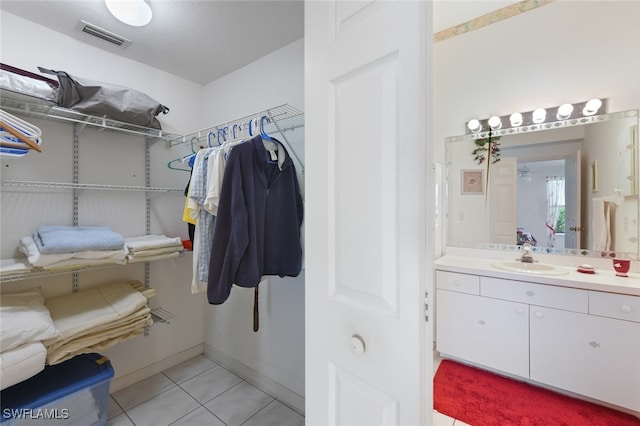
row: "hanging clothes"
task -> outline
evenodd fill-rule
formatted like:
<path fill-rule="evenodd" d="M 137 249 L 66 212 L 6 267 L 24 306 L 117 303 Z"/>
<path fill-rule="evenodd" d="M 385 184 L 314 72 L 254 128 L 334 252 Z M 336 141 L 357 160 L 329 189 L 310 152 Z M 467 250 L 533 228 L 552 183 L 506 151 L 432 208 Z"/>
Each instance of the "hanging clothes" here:
<path fill-rule="evenodd" d="M 194 294 L 205 290 L 208 279 L 209 264 L 211 249 L 211 245 L 215 223 L 215 216 L 204 207 L 207 194 L 208 170 L 210 156 L 215 155 L 215 151 L 211 150 L 202 150 L 197 153 L 194 164 L 192 177 L 189 190 L 189 196 L 188 205 L 191 210 L 195 214 L 196 224 L 193 247 L 193 272 L 191 290 Z"/>
<path fill-rule="evenodd" d="M 300 228 L 303 220 L 303 205 L 294 163 L 282 143 L 272 138 L 274 149 L 267 150 L 261 136 L 257 136 L 234 147 L 228 156 L 221 188 L 210 258 L 207 288 L 207 296 L 210 304 L 220 304 L 226 301 L 234 284 L 244 287 L 256 287 L 264 275 L 297 276 L 301 271 L 302 253 Z"/>

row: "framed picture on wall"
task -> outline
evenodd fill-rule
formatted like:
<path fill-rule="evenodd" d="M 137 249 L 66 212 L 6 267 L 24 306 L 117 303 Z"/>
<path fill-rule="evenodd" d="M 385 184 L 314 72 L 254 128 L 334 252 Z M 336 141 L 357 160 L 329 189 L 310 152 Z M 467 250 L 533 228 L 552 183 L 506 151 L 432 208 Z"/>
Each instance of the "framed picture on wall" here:
<path fill-rule="evenodd" d="M 476 195 L 484 193 L 484 188 L 483 184 L 484 178 L 484 169 L 462 169 L 461 172 L 461 194 L 466 195 Z"/>

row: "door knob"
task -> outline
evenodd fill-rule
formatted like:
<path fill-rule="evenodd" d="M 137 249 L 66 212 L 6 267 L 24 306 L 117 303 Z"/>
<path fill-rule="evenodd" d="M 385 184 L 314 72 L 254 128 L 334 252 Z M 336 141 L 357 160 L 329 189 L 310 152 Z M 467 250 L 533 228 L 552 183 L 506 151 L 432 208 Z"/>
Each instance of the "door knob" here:
<path fill-rule="evenodd" d="M 583 227 L 570 227 L 569 229 L 572 231 L 581 231 L 581 232 L 585 231 L 585 228 Z"/>
<path fill-rule="evenodd" d="M 365 343 L 363 339 L 358 335 L 353 335 L 350 340 L 351 346 L 353 351 L 358 355 L 362 355 L 365 351 Z"/>

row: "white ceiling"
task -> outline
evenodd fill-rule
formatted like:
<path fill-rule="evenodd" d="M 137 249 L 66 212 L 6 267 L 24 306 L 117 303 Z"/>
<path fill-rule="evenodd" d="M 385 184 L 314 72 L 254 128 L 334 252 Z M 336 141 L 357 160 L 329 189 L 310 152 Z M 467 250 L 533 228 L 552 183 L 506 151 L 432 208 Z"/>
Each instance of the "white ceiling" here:
<path fill-rule="evenodd" d="M 211 0 L 149 0 L 153 11 L 153 18 L 150 24 L 143 27 L 131 27 L 120 22 L 110 15 L 103 0 L 0 0 L 0 9 L 21 17 L 95 46 L 151 66 L 200 84 L 206 84 L 226 74 L 242 67 L 304 36 L 304 2 L 300 0 L 237 0 L 233 1 Z M 513 1 L 479 0 L 436 0 L 434 4 L 434 31 L 438 31 L 515 2 Z M 81 19 L 132 41 L 129 45 L 118 46 L 81 32 Z"/>
<path fill-rule="evenodd" d="M 205 84 L 260 58 L 303 37 L 303 2 L 298 0 L 274 1 L 150 0 L 153 13 L 153 20 L 145 27 L 132 27 L 118 21 L 109 13 L 103 0 L 0 0 L 0 9 L 101 48 L 201 84 Z M 118 46 L 81 32 L 81 19 L 132 41 L 129 45 Z"/>

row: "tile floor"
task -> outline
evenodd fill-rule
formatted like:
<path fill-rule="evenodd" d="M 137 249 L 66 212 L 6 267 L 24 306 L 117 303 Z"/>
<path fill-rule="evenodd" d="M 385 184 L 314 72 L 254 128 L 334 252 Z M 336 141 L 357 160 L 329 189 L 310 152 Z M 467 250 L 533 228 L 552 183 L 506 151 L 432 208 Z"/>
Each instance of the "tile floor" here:
<path fill-rule="evenodd" d="M 304 416 L 230 372 L 203 355 L 199 355 L 167 370 L 111 394 L 109 400 L 108 426 L 166 426 L 171 425 L 190 426 L 304 426 Z M 464 426 L 467 424 L 434 411 L 433 426 Z M 441 360 L 434 351 L 434 373 Z"/>
<path fill-rule="evenodd" d="M 108 426 L 163 426 L 167 425 L 220 426 L 304 426 L 304 417 L 297 412 L 243 380 L 204 356 L 200 355 L 142 381 L 110 394 L 109 405 Z"/>

